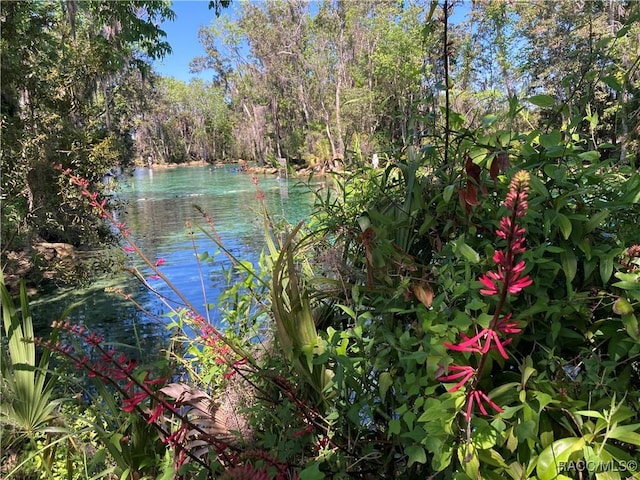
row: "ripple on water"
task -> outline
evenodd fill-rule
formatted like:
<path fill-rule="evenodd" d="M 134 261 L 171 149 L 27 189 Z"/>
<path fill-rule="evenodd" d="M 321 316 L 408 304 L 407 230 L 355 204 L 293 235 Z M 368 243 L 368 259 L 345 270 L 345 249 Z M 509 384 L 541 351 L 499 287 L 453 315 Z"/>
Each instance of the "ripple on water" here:
<path fill-rule="evenodd" d="M 125 177 L 117 196 L 124 206 L 117 214 L 118 221 L 126 221 L 135 240 L 151 261 L 165 258 L 162 270 L 193 304 L 199 307 L 206 303 L 215 303 L 226 286 L 224 270 L 229 268 L 231 262 L 223 254 L 214 255 L 217 246 L 201 232 L 197 231 L 192 240 L 186 222 L 207 226 L 193 204 L 199 205 L 211 218 L 216 232 L 233 255 L 239 259 L 256 261 L 263 246 L 263 224 L 254 186 L 249 175 L 234 173 L 228 168 L 189 167 L 161 170 L 137 169 L 133 176 Z M 139 341 L 147 345 L 166 339 L 166 306 L 128 274 L 121 273 L 109 275 L 97 280 L 90 288 L 61 290 L 44 295 L 34 306 L 34 319 L 41 333 L 70 305 L 76 303 L 70 318 L 102 333 L 109 342 L 134 344 Z M 313 195 L 307 187 L 295 180 L 280 180 L 270 177 L 260 177 L 259 187 L 265 195 L 265 202 L 271 215 L 278 218 L 284 217 L 293 224 L 307 217 L 312 209 Z M 133 298 L 152 315 L 144 314 L 130 302 L 113 293 L 105 292 L 105 288 L 118 288 Z M 203 263 L 201 277 L 194 254 L 207 251 L 212 261 Z M 173 297 L 169 289 L 158 280 L 150 280 L 152 286 L 162 294 Z M 138 259 L 131 259 L 147 277 L 152 274 Z M 218 318 L 217 311 L 212 311 L 212 318 Z M 204 281 L 206 300 L 202 295 Z"/>

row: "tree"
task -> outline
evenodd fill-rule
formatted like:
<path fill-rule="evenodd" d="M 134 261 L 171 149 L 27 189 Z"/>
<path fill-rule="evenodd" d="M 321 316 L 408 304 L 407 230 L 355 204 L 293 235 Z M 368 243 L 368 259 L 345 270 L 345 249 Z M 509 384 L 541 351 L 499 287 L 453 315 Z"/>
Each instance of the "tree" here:
<path fill-rule="evenodd" d="M 221 88 L 211 83 L 193 79 L 189 84 L 172 78 L 156 78 L 156 87 L 149 98 L 148 107 L 138 120 L 135 132 L 136 155 L 145 163 L 149 160 L 156 163 L 181 163 L 191 160 L 218 161 L 226 158 L 230 140 L 229 136 L 230 128 L 228 110 Z"/>
<path fill-rule="evenodd" d="M 638 122 L 629 119 L 634 103 L 637 109 L 637 93 L 640 86 L 637 65 L 640 54 L 637 40 L 640 29 L 636 21 L 639 10 L 638 3 L 619 0 L 609 0 L 601 2 L 582 2 L 575 5 L 564 2 L 531 4 L 515 4 L 518 15 L 517 31 L 523 43 L 521 68 L 523 72 L 528 92 L 532 94 L 550 94 L 566 108 L 552 113 L 555 117 L 547 119 L 550 124 L 557 126 L 563 123 L 581 123 L 583 117 L 595 127 L 591 135 L 593 144 L 609 143 L 616 146 L 620 156 L 626 162 L 628 137 L 638 126 Z"/>
<path fill-rule="evenodd" d="M 2 2 L 1 7 L 3 166 L 2 189 L 6 199 L 2 206 L 2 251 L 23 246 L 28 249 L 35 238 L 79 244 L 99 241 L 99 220 L 83 209 L 57 179 L 53 164 L 63 164 L 98 185 L 110 167 L 126 163 L 132 154 L 131 119 L 141 101 L 140 91 L 134 92 L 131 85 L 142 86 L 150 69 L 148 60 L 160 57 L 171 50 L 157 23 L 174 17 L 166 1 L 131 1 L 119 2 Z"/>

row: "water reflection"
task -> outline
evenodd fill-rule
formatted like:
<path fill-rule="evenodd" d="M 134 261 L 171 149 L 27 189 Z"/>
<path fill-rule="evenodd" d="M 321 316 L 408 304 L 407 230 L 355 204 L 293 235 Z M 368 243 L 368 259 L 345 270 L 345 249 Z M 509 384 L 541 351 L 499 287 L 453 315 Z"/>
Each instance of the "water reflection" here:
<path fill-rule="evenodd" d="M 230 261 L 223 255 L 217 255 L 199 271 L 194 256 L 194 242 L 198 253 L 207 252 L 211 255 L 217 248 L 203 233 L 197 232 L 191 239 L 186 223 L 206 225 L 201 215 L 194 207 L 195 203 L 209 214 L 226 248 L 237 258 L 256 262 L 264 243 L 263 222 L 255 187 L 249 175 L 233 173 L 229 168 L 196 167 L 161 170 L 137 169 L 133 176 L 125 178 L 117 195 L 122 207 L 117 213 L 119 221 L 126 221 L 137 243 L 151 260 L 166 259 L 161 270 L 197 308 L 207 303 L 214 303 L 226 285 L 223 269 L 230 267 Z M 143 348 L 158 349 L 167 332 L 162 315 L 168 310 L 162 302 L 128 274 L 123 272 L 100 280 L 87 289 L 73 289 L 46 296 L 34 305 L 34 318 L 41 336 L 49 323 L 73 303 L 79 303 L 70 316 L 72 321 L 82 323 L 104 335 L 107 341 L 128 344 L 142 343 Z M 293 223 L 307 217 L 312 208 L 313 196 L 308 187 L 294 180 L 260 177 L 259 186 L 270 214 L 277 219 L 283 217 Z M 116 288 L 129 295 L 153 315 L 148 315 L 140 311 L 129 301 L 113 293 L 105 292 L 105 288 Z M 161 281 L 148 280 L 161 294 L 176 298 Z M 137 258 L 130 259 L 146 275 L 151 274 Z M 218 318 L 215 309 L 211 317 Z"/>
<path fill-rule="evenodd" d="M 106 292 L 107 288 L 117 288 L 131 295 L 142 303 L 152 305 L 152 294 L 129 275 L 123 273 L 98 280 L 90 287 L 81 289 L 72 288 L 60 290 L 33 301 L 32 310 L 37 336 L 48 337 L 52 321 L 61 319 L 66 309 L 70 309 L 70 313 L 66 318 L 74 323 L 83 324 L 103 336 L 108 343 L 121 346 L 128 346 L 150 352 L 159 352 L 168 337 L 168 332 L 164 323 L 154 316 L 146 315 L 129 300 L 118 294 Z"/>

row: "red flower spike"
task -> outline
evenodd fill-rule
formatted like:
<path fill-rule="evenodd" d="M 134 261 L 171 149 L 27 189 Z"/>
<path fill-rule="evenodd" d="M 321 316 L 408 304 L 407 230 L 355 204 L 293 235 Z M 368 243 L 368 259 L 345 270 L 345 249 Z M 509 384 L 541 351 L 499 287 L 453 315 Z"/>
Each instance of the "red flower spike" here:
<path fill-rule="evenodd" d="M 508 359 L 504 346 L 511 342 L 512 339 L 508 339 L 503 341 L 500 340 L 496 331 L 487 327 L 474 337 L 468 338 L 465 337 L 464 341 L 458 344 L 454 344 L 444 343 L 443 345 L 450 350 L 470 352 L 485 354 L 493 348 L 496 348 L 500 353 L 503 358 Z M 484 339 L 484 345 L 480 342 Z"/>
<path fill-rule="evenodd" d="M 472 412 L 473 410 L 473 405 L 475 397 L 474 392 L 471 392 L 471 394 L 468 394 L 467 401 L 467 406 L 465 414 L 466 419 L 470 422 Z"/>
<path fill-rule="evenodd" d="M 507 290 L 509 294 L 515 295 L 519 293 L 526 287 L 531 285 L 534 281 L 528 275 L 517 280 L 512 281 L 508 287 Z"/>
<path fill-rule="evenodd" d="M 483 392 L 479 390 L 477 391 L 476 392 L 476 396 L 477 402 L 482 408 L 482 402 L 484 401 L 485 402 L 498 413 L 503 413 L 504 410 L 494 402 Z M 486 415 L 486 409 L 482 412 Z"/>
<path fill-rule="evenodd" d="M 497 412 L 502 414 L 504 410 L 500 407 L 488 397 L 485 393 L 480 390 L 473 390 L 468 396 L 466 412 L 465 413 L 465 417 L 469 420 L 473 411 L 474 404 L 476 404 L 481 414 L 485 415 L 489 415 L 487 408 L 486 409 L 485 404 L 489 406 Z"/>
<path fill-rule="evenodd" d="M 475 402 L 478 406 L 480 410 L 480 411 L 483 415 L 487 415 L 487 412 L 484 406 L 480 400 L 480 398 L 479 391 L 475 391 L 471 393 L 475 400 Z"/>
<path fill-rule="evenodd" d="M 158 404 L 151 413 L 147 421 L 148 424 L 151 424 L 155 422 L 159 417 L 163 415 L 164 411 L 164 408 L 162 404 Z"/>
<path fill-rule="evenodd" d="M 510 321 L 513 314 L 509 313 L 497 322 L 496 329 L 504 333 L 519 333 L 521 330 L 516 322 Z"/>
<path fill-rule="evenodd" d="M 481 275 L 478 279 L 482 286 L 480 293 L 486 296 L 496 296 L 498 302 L 494 315 L 488 326 L 470 338 L 461 332 L 459 342 L 442 344 L 449 350 L 476 354 L 480 356 L 477 368 L 466 365 L 452 365 L 448 367 L 449 374 L 440 376 L 438 380 L 444 382 L 459 381 L 447 391 L 454 392 L 470 382 L 466 395 L 465 417 L 470 423 L 475 404 L 482 415 L 488 415 L 489 407 L 499 413 L 503 412 L 502 408 L 494 402 L 483 392 L 477 386 L 486 365 L 487 354 L 492 350 L 497 350 L 506 361 L 509 357 L 505 347 L 513 341 L 512 335 L 520 333 L 521 329 L 517 322 L 513 321 L 511 312 L 501 316 L 502 309 L 505 308 L 507 295 L 516 295 L 533 283 L 532 277 L 523 274 L 526 269 L 525 261 L 515 258 L 526 251 L 525 240 L 526 229 L 517 223 L 518 219 L 527 214 L 528 208 L 527 200 L 530 177 L 527 172 L 521 171 L 515 174 L 503 204 L 511 213 L 500 220 L 496 235 L 506 243 L 506 248 L 496 250 L 493 256 L 496 268 Z"/>
<path fill-rule="evenodd" d="M 500 278 L 491 278 L 497 275 L 492 272 L 488 272 L 488 273 L 480 277 L 479 280 L 486 288 L 480 290 L 480 293 L 487 296 L 492 296 L 497 295 L 500 291 L 498 285 L 493 281 Z"/>

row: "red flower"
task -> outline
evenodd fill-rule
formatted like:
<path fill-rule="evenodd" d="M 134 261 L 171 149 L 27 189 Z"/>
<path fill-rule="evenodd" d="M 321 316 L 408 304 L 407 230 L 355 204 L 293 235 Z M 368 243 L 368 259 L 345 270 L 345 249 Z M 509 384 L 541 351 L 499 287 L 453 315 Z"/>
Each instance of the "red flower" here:
<path fill-rule="evenodd" d="M 462 334 L 460 335 L 464 338 L 463 342 L 456 344 L 444 343 L 443 345 L 450 350 L 486 354 L 491 349 L 493 344 L 503 357 L 503 358 L 508 359 L 504 346 L 511 342 L 511 338 L 501 341 L 496 331 L 490 328 L 486 328 L 473 337 L 469 338 Z M 481 340 L 485 340 L 483 345 Z"/>
<path fill-rule="evenodd" d="M 158 404 L 151 413 L 147 421 L 147 423 L 151 424 L 157 420 L 164 412 L 164 407 L 162 404 Z"/>
<path fill-rule="evenodd" d="M 475 369 L 470 366 L 465 366 L 451 365 L 447 368 L 451 371 L 458 372 L 449 375 L 438 377 L 438 380 L 445 382 L 462 378 L 454 387 L 448 389 L 449 392 L 454 392 L 461 388 L 466 382 L 474 376 L 476 372 Z"/>
<path fill-rule="evenodd" d="M 508 293 L 513 295 L 517 294 L 526 287 L 532 285 L 533 281 L 530 276 L 526 276 L 519 279 L 515 279 L 509 284 L 508 289 Z"/>
<path fill-rule="evenodd" d="M 533 283 L 532 277 L 523 274 L 526 268 L 525 260 L 516 260 L 516 256 L 525 252 L 525 228 L 517 224 L 517 219 L 526 215 L 528 209 L 527 198 L 530 177 L 527 172 L 521 171 L 516 173 L 510 185 L 510 190 L 503 204 L 512 214 L 502 217 L 496 235 L 506 242 L 506 248 L 497 250 L 493 256 L 493 260 L 497 265 L 495 270 L 486 272 L 478 278 L 483 287 L 480 291 L 482 295 L 498 297 L 498 304 L 488 327 L 471 337 L 461 333 L 459 343 L 443 343 L 446 348 L 454 351 L 474 353 L 481 355 L 476 368 L 466 365 L 452 365 L 448 367 L 450 374 L 438 377 L 438 380 L 445 382 L 457 380 L 456 384 L 447 391 L 455 392 L 470 381 L 470 386 L 466 394 L 466 418 L 469 423 L 473 412 L 474 403 L 478 405 L 480 412 L 484 415 L 488 414 L 487 405 L 500 414 L 502 409 L 483 392 L 477 388 L 490 350 L 496 349 L 505 360 L 510 358 L 505 348 L 514 338 L 507 336 L 519 333 L 521 329 L 517 323 L 513 321 L 511 312 L 501 317 L 501 311 L 505 307 L 507 294 L 516 295 Z"/>
<path fill-rule="evenodd" d="M 490 271 L 483 275 L 478 279 L 486 288 L 479 290 L 481 294 L 489 296 L 497 295 L 502 292 L 505 285 L 509 294 L 516 295 L 526 287 L 534 283 L 529 275 L 519 278 L 525 267 L 525 262 L 522 261 L 512 267 L 506 267 L 499 265 L 496 272 Z M 510 274 L 507 281 L 507 272 L 511 273 Z M 495 260 L 498 255 L 493 255 Z"/>
<path fill-rule="evenodd" d="M 475 402 L 483 415 L 489 415 L 483 403 L 484 401 L 497 412 L 502 414 L 503 409 L 494 402 L 483 392 L 479 390 L 473 390 L 468 397 L 467 401 L 466 416 L 467 420 L 470 419 L 473 408 Z"/>
<path fill-rule="evenodd" d="M 130 412 L 134 411 L 137 406 L 149 396 L 146 392 L 138 392 L 131 397 L 124 399 L 121 406 L 121 409 L 126 412 Z"/>
<path fill-rule="evenodd" d="M 163 265 L 166 261 L 166 259 L 164 258 L 160 258 L 155 262 L 155 266 L 158 267 Z"/>
<path fill-rule="evenodd" d="M 519 333 L 521 330 L 516 322 L 510 321 L 513 314 L 509 313 L 501 319 L 496 323 L 495 328 L 501 332 L 513 334 L 514 333 Z"/>

